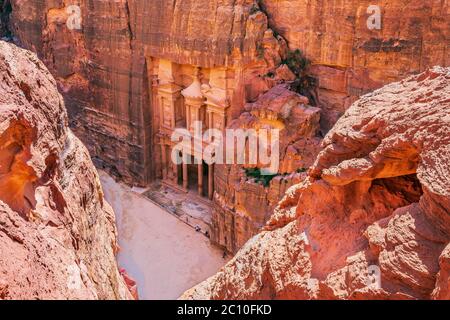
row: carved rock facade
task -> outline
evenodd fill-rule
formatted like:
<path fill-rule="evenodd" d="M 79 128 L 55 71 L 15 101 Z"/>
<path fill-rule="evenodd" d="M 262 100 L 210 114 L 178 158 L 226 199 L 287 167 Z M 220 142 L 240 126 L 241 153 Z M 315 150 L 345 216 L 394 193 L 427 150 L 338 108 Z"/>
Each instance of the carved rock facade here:
<path fill-rule="evenodd" d="M 213 168 L 202 163 L 181 167 L 171 163 L 171 152 L 174 145 L 169 136 L 177 126 L 192 130 L 193 119 L 202 121 L 205 128 L 228 128 L 234 120 L 244 123 L 250 119 L 246 104 L 264 100 L 263 94 L 280 84 L 294 80 L 295 76 L 285 63 L 288 50 L 301 49 L 313 63 L 311 71 L 318 79 L 317 99 L 322 132 L 326 132 L 360 95 L 435 65 L 448 65 L 448 3 L 444 1 L 380 1 L 381 29 L 368 29 L 371 1 L 271 0 L 179 1 L 157 0 L 79 1 L 79 11 L 67 10 L 73 3 L 67 0 L 53 1 L 11 0 L 12 10 L 10 29 L 23 46 L 38 53 L 55 77 L 66 102 L 71 127 L 87 146 L 95 164 L 127 183 L 144 186 L 154 179 L 162 179 L 187 189 L 192 188 L 215 202 L 212 240 L 235 252 L 265 222 L 284 189 L 297 181 L 278 178 L 267 189 L 250 182 L 241 183 L 242 168 Z M 306 125 L 305 138 L 286 141 L 288 147 L 280 155 L 283 160 L 279 174 L 292 173 L 311 164 L 298 164 L 297 157 L 315 158 L 320 138 L 308 132 L 318 127 Z M 244 200 L 251 204 L 260 201 L 261 207 L 256 216 L 240 206 Z M 194 148 L 187 155 L 196 157 Z"/>
<path fill-rule="evenodd" d="M 319 98 L 322 111 L 322 126 L 326 131 L 359 95 L 389 82 L 401 79 L 411 72 L 422 71 L 433 65 L 449 65 L 448 57 L 445 53 L 449 29 L 447 23 L 448 2 L 442 1 L 410 1 L 405 5 L 403 1 L 381 1 L 382 30 L 368 30 L 367 25 L 369 1 L 337 1 L 332 2 L 296 0 L 261 1 L 259 8 L 253 0 L 200 1 L 130 0 L 107 2 L 80 1 L 81 29 L 68 29 L 67 22 L 74 12 L 67 12 L 66 8 L 74 3 L 66 0 L 54 1 L 11 0 L 13 9 L 10 29 L 25 47 L 38 53 L 55 77 L 64 95 L 69 112 L 71 126 L 87 145 L 96 163 L 127 182 L 144 185 L 153 178 L 162 176 L 155 159 L 160 159 L 157 134 L 158 130 L 158 107 L 152 100 L 156 89 L 152 86 L 157 78 L 160 58 L 179 66 L 192 66 L 209 69 L 225 68 L 229 85 L 226 90 L 235 90 L 230 97 L 230 115 L 233 120 L 240 115 L 246 102 L 255 101 L 260 93 L 270 88 L 262 75 L 279 64 L 288 44 L 291 49 L 301 48 L 313 62 L 313 70 L 320 80 Z M 192 74 L 180 72 L 184 79 L 176 84 L 190 85 Z M 275 75 L 289 79 L 289 73 L 278 70 Z M 267 27 L 267 20 L 272 28 L 286 39 L 287 43 Z"/>

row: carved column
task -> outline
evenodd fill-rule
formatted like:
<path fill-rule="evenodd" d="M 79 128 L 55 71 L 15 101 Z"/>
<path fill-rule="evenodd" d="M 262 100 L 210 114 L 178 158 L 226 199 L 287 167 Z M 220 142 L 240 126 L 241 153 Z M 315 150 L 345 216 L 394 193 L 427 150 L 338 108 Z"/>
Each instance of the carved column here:
<path fill-rule="evenodd" d="M 162 163 L 161 165 L 163 180 L 167 179 L 167 167 L 166 146 L 163 141 L 161 144 L 161 159 Z"/>
<path fill-rule="evenodd" d="M 172 180 L 174 184 L 177 184 L 178 182 L 178 166 L 177 164 L 172 162 L 172 158 L 170 161 L 171 162 L 173 175 Z"/>
<path fill-rule="evenodd" d="M 213 129 L 214 124 L 213 123 L 213 113 L 210 111 L 208 111 L 208 129 Z"/>
<path fill-rule="evenodd" d="M 214 165 L 209 165 L 208 176 L 208 197 L 211 201 L 213 199 L 214 189 Z"/>
<path fill-rule="evenodd" d="M 188 164 L 184 161 L 182 166 L 183 174 L 183 188 L 186 190 L 188 190 L 189 184 L 188 168 Z"/>
<path fill-rule="evenodd" d="M 198 192 L 200 196 L 203 196 L 203 164 L 201 160 L 200 163 L 198 165 Z"/>
<path fill-rule="evenodd" d="M 193 81 L 191 85 L 185 89 L 181 91 L 181 93 L 185 99 L 186 113 L 186 128 L 192 132 L 194 131 L 194 121 L 204 121 L 204 115 L 205 111 L 204 100 L 205 100 L 201 90 L 201 85 L 200 81 L 198 77 L 199 71 L 198 67 L 195 71 Z"/>

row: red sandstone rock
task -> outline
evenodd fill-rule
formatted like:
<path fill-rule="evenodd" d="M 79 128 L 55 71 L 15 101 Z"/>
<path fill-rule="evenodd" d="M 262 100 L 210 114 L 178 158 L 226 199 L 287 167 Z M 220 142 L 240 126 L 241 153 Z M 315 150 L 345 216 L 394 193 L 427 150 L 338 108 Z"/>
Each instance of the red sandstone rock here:
<path fill-rule="evenodd" d="M 156 95 L 158 83 L 167 80 L 159 77 L 158 71 L 160 60 L 167 60 L 178 67 L 174 73 L 179 85 L 190 85 L 192 73 L 186 71 L 195 66 L 207 69 L 209 74 L 213 68 L 227 70 L 225 82 L 230 104 L 230 119 L 239 115 L 246 101 L 252 101 L 271 87 L 262 76 L 281 62 L 281 55 L 286 49 L 286 42 L 275 37 L 267 25 L 267 18 L 262 12 L 250 13 L 254 0 L 223 1 L 217 2 L 190 0 L 173 3 L 169 1 L 123 0 L 93 4 L 84 0 L 79 2 L 82 16 L 81 30 L 68 30 L 66 23 L 69 16 L 65 9 L 74 1 L 50 1 L 12 0 L 13 10 L 11 21 L 11 29 L 24 47 L 36 52 L 55 77 L 66 101 L 71 127 L 87 146 L 96 164 L 109 170 L 111 174 L 130 184 L 145 185 L 153 178 L 161 176 L 159 169 L 161 158 L 156 135 L 161 117 Z"/>
<path fill-rule="evenodd" d="M 449 276 L 448 249 L 450 238 L 450 163 L 450 69 L 436 67 L 421 74 L 387 86 L 363 97 L 350 108 L 324 140 L 323 149 L 306 179 L 290 189 L 275 211 L 265 230 L 250 240 L 228 264 L 214 276 L 184 294 L 182 298 L 191 299 L 429 299 L 449 299 Z"/>
<path fill-rule="evenodd" d="M 436 287 L 431 296 L 435 299 L 450 300 L 450 245 L 447 245 L 446 249 L 442 253 L 439 260 L 440 270 L 437 276 L 437 280 Z"/>
<path fill-rule="evenodd" d="M 405 2 L 400 0 L 388 1 L 372 1 L 368 0 L 350 1 L 290 0 L 261 0 L 262 5 L 269 18 L 270 25 L 286 39 L 291 49 L 301 49 L 313 63 L 313 71 L 319 79 L 319 94 L 323 118 L 323 124 L 326 129 L 330 129 L 347 108 L 361 95 L 394 81 L 402 79 L 409 75 L 421 72 L 435 65 L 448 66 L 450 62 L 447 50 L 450 29 L 448 25 L 449 2 L 443 1 L 425 1 L 417 0 Z M 370 5 L 379 5 L 381 13 L 381 30 L 367 28 L 367 21 L 374 11 L 367 11 Z"/>
<path fill-rule="evenodd" d="M 11 0 L 13 7 L 11 30 L 25 47 L 36 52 L 54 75 L 66 100 L 71 126 L 87 146 L 97 165 L 106 167 L 117 177 L 127 182 L 144 185 L 153 178 L 160 177 L 159 157 L 154 130 L 159 125 L 157 112 L 158 106 L 152 98 L 156 90 L 158 59 L 165 59 L 183 67 L 196 66 L 203 68 L 229 68 L 231 119 L 239 116 L 245 103 L 254 101 L 273 86 L 272 79 L 263 77 L 279 65 L 287 49 L 301 48 L 313 62 L 312 70 L 319 79 L 319 98 L 322 111 L 322 125 L 327 131 L 359 96 L 381 86 L 437 64 L 445 66 L 449 64 L 446 48 L 449 36 L 447 1 L 380 1 L 383 15 L 383 30 L 368 30 L 366 22 L 369 17 L 366 9 L 373 3 L 368 0 L 358 1 L 280 0 L 260 1 L 264 10 L 256 9 L 254 0 L 221 1 L 187 0 L 174 2 L 165 0 L 122 0 L 94 3 L 85 0 L 79 1 L 82 15 L 82 30 L 69 30 L 66 25 L 68 15 L 65 9 L 74 2 L 69 0 L 55 1 Z M 190 75 L 180 72 L 179 77 L 189 79 Z M 276 32 L 268 28 L 267 22 Z"/>
<path fill-rule="evenodd" d="M 275 80 L 282 82 L 290 81 L 294 81 L 296 78 L 295 74 L 292 72 L 286 64 L 282 64 L 276 69 L 275 74 Z"/>
<path fill-rule="evenodd" d="M 125 269 L 121 269 L 120 272 L 121 276 L 123 277 L 128 288 L 130 292 L 135 300 L 139 300 L 137 285 L 136 281 L 127 273 Z"/>
<path fill-rule="evenodd" d="M 127 299 L 132 298 L 118 269 L 115 258 L 117 247 L 117 238 L 114 213 L 104 198 L 98 176 L 86 149 L 67 127 L 67 116 L 62 98 L 56 88 L 56 82 L 43 64 L 34 54 L 0 40 L 0 299 Z"/>
<path fill-rule="evenodd" d="M 277 176 L 266 186 L 253 180 L 246 176 L 243 168 L 256 167 L 263 168 L 265 165 L 221 165 L 215 172 L 215 194 L 213 202 L 213 212 L 211 240 L 231 252 L 236 252 L 265 225 L 274 209 L 289 187 L 300 182 L 305 176 L 299 172 L 311 167 L 320 149 L 321 140 L 317 135 L 319 130 L 320 110 L 308 105 L 308 99 L 288 89 L 288 84 L 282 84 L 274 87 L 260 97 L 256 102 L 247 104 L 244 113 L 230 124 L 229 128 L 236 129 L 255 129 L 268 128 L 280 130 L 280 162 Z"/>

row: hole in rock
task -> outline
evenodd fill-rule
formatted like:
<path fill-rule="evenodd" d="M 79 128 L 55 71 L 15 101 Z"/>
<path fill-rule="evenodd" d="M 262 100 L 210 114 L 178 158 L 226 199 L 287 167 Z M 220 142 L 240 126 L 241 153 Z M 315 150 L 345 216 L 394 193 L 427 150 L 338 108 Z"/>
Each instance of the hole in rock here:
<path fill-rule="evenodd" d="M 422 185 L 415 174 L 396 177 L 379 179 L 373 181 L 369 191 L 372 208 L 376 216 L 380 219 L 391 215 L 396 209 L 407 206 L 413 203 L 417 203 L 423 194 Z"/>
<path fill-rule="evenodd" d="M 24 94 L 29 103 L 30 102 L 32 101 L 31 90 L 31 89 L 27 83 L 21 82 L 19 86 L 21 90 Z"/>
<path fill-rule="evenodd" d="M 419 202 L 420 198 L 423 194 L 422 186 L 416 174 L 410 174 L 412 175 L 399 176 L 401 177 L 387 178 L 374 180 L 372 186 L 379 186 L 384 188 L 392 194 L 402 198 L 409 204 L 412 203 Z"/>
<path fill-rule="evenodd" d="M 37 178 L 34 169 L 26 163 L 31 159 L 30 149 L 33 133 L 29 127 L 20 123 L 15 123 L 10 126 L 0 137 L 0 199 L 8 205 L 13 210 L 19 213 L 25 218 L 31 209 L 35 209 L 36 203 L 34 194 L 36 186 L 36 182 Z"/>

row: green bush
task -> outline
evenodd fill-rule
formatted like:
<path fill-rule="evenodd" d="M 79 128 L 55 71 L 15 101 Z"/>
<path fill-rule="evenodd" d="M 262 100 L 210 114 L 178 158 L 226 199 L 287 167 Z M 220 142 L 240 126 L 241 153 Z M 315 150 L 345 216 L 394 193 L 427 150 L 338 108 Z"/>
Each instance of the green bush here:
<path fill-rule="evenodd" d="M 258 168 L 246 168 L 245 170 L 244 168 L 247 177 L 255 179 L 255 182 L 258 183 L 262 183 L 264 187 L 268 187 L 269 186 L 271 181 L 277 176 L 277 174 L 273 175 L 263 175 L 261 174 L 261 170 Z"/>
<path fill-rule="evenodd" d="M 298 77 L 302 77 L 307 71 L 311 63 L 310 62 L 304 55 L 301 50 L 297 49 L 296 50 L 288 52 L 286 57 L 287 58 L 282 61 L 282 64 L 286 64 L 294 74 Z"/>
<path fill-rule="evenodd" d="M 286 58 L 282 62 L 282 64 L 286 64 L 289 68 L 295 75 L 297 79 L 291 84 L 291 90 L 296 92 L 309 98 L 314 105 L 314 97 L 311 93 L 317 85 L 317 80 L 309 74 L 309 69 L 311 65 L 311 61 L 305 56 L 301 50 L 297 49 L 296 50 L 288 52 Z"/>

